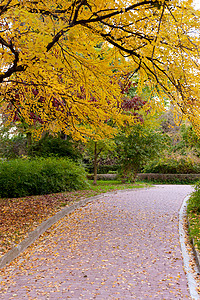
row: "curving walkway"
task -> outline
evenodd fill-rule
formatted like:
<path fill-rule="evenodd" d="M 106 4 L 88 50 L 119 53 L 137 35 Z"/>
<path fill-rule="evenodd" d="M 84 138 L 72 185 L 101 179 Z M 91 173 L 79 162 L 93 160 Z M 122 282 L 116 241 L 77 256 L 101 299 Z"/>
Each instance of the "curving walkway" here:
<path fill-rule="evenodd" d="M 116 299 L 178 299 L 182 300 L 190 298 L 180 247 L 178 229 L 178 213 L 184 198 L 192 191 L 192 187 L 184 185 L 162 185 L 147 189 L 131 190 L 109 194 L 96 202 L 93 202 L 65 217 L 59 227 L 49 235 L 45 234 L 28 252 L 25 260 L 19 259 L 14 269 L 8 268 L 7 276 L 3 278 L 0 299 L 24 299 L 31 300 L 36 299 L 40 300 L 55 299 L 97 299 L 101 300 Z"/>

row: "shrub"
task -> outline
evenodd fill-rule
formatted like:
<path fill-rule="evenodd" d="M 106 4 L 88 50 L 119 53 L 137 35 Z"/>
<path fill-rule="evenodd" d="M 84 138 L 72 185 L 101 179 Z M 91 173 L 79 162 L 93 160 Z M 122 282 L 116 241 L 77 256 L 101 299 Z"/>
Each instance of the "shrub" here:
<path fill-rule="evenodd" d="M 200 229 L 199 231 L 200 225 L 200 181 L 196 184 L 195 189 L 195 190 L 190 197 L 188 203 L 187 210 L 188 224 L 189 234 L 191 241 L 196 249 L 196 245 L 197 246 L 199 252 L 200 250 Z"/>
<path fill-rule="evenodd" d="M 68 159 L 62 159 L 50 158 L 44 159 L 40 158 L 40 159 L 31 160 L 27 160 L 19 159 L 1 162 L 0 169 L 0 197 L 19 197 L 31 195 L 36 195 L 54 193 L 58 192 L 75 190 L 84 188 L 88 186 L 85 169 Z"/>
<path fill-rule="evenodd" d="M 178 158 L 174 158 L 164 157 L 166 158 L 161 158 L 157 160 L 155 160 L 149 163 L 144 167 L 143 172 L 146 173 L 153 173 L 172 174 L 196 174 L 200 173 L 200 165 L 195 162 L 190 158 L 182 158 L 184 157 Z"/>
<path fill-rule="evenodd" d="M 0 137 L 1 140 L 0 145 L 0 156 L 8 159 L 15 159 L 23 155 L 26 155 L 27 153 L 26 139 L 23 135 L 19 134 L 10 138 L 8 137 Z"/>
<path fill-rule="evenodd" d="M 75 146 L 75 142 L 72 141 L 69 136 L 66 140 L 61 139 L 61 137 L 57 136 L 57 138 L 47 134 L 38 141 L 34 141 L 32 145 L 30 146 L 29 151 L 29 156 L 36 157 L 45 157 L 45 158 L 54 156 L 59 157 L 66 157 L 70 158 L 74 160 L 81 158 L 81 155 L 79 151 Z"/>
<path fill-rule="evenodd" d="M 122 182 L 130 181 L 133 182 L 135 181 L 137 173 L 140 172 L 143 167 L 148 161 L 152 160 L 160 155 L 166 147 L 168 139 L 160 132 L 149 127 L 139 124 L 131 127 L 128 136 L 126 132 L 121 132 L 116 138 L 117 150 L 119 157 L 118 161 L 120 165 L 119 174 L 121 178 Z"/>

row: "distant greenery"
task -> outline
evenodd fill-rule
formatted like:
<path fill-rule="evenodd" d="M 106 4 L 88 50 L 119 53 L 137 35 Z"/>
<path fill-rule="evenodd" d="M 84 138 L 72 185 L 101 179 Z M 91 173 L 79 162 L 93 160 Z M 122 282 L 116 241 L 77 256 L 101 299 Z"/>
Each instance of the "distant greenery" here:
<path fill-rule="evenodd" d="M 77 160 L 82 158 L 81 152 L 77 146 L 77 143 L 73 141 L 70 137 L 63 139 L 60 134 L 53 136 L 49 134 L 46 134 L 38 141 L 31 138 L 29 142 L 27 136 L 23 131 L 16 132 L 15 134 L 11 135 L 7 132 L 2 131 L 0 126 L 0 157 L 8 159 L 14 159 L 19 158 L 24 156 L 35 157 L 49 157 L 53 156 L 58 157 L 67 157 L 72 159 Z"/>
<path fill-rule="evenodd" d="M 198 181 L 198 179 L 192 179 L 188 176 L 185 176 L 185 178 L 178 178 L 174 176 L 173 178 L 154 179 L 149 179 L 151 180 L 145 179 L 142 180 L 144 183 L 147 182 L 151 184 L 181 184 L 179 185 L 184 184 L 196 184 Z"/>
<path fill-rule="evenodd" d="M 185 123 L 178 127 L 174 122 L 173 117 L 169 112 L 162 116 L 163 120 L 161 124 L 162 132 L 166 134 L 170 140 L 169 145 L 163 154 L 160 158 L 156 157 L 155 159 L 147 161 L 147 162 L 142 171 L 142 172 L 146 173 L 179 174 L 196 174 L 200 173 L 200 139 L 195 132 L 191 125 Z"/>
<path fill-rule="evenodd" d="M 75 147 L 75 142 L 69 137 L 66 138 L 68 139 L 62 139 L 59 135 L 54 137 L 54 136 L 47 134 L 38 141 L 34 141 L 28 150 L 28 154 L 31 156 L 42 157 L 48 157 L 52 156 L 61 157 L 68 157 L 74 160 L 76 160 L 81 157 L 80 151 Z"/>
<path fill-rule="evenodd" d="M 200 173 L 200 163 L 198 164 L 191 158 L 186 156 L 184 157 L 167 157 L 167 156 L 148 162 L 143 169 L 144 174 L 145 173 L 151 173 L 172 174 L 195 174 Z"/>
<path fill-rule="evenodd" d="M 19 158 L 19 157 L 27 155 L 26 143 L 26 139 L 22 134 L 18 134 L 11 137 L 6 136 L 4 137 L 1 136 L 0 139 L 0 155 L 2 158 L 11 159 Z"/>
<path fill-rule="evenodd" d="M 162 120 L 158 121 L 156 117 L 152 124 L 137 125 L 129 128 L 127 132 L 121 132 L 115 137 L 108 140 L 98 141 L 97 150 L 98 155 L 96 163 L 98 166 L 98 174 L 118 173 L 124 182 L 134 181 L 135 177 L 138 172 L 150 173 L 175 174 L 181 174 L 200 173 L 200 140 L 190 125 L 186 124 L 179 126 L 175 125 L 172 114 L 168 112 L 162 116 Z M 91 174 L 94 173 L 94 149 L 93 145 L 94 141 L 86 144 L 72 140 L 69 136 L 65 136 L 59 133 L 55 136 L 49 135 L 47 132 L 38 142 L 32 139 L 28 140 L 28 135 L 25 129 L 17 128 L 14 134 L 10 134 L 14 128 L 6 129 L 0 126 L 0 157 L 3 159 L 14 159 L 24 157 L 30 158 L 43 157 L 57 157 L 69 158 L 77 162 L 82 161 L 87 172 Z M 188 183 L 192 181 L 180 181 L 175 178 L 172 183 Z M 167 180 L 166 183 L 171 181 Z"/>
<path fill-rule="evenodd" d="M 117 164 L 120 164 L 119 173 L 123 182 L 130 181 L 135 181 L 137 173 L 139 173 L 146 163 L 152 160 L 160 155 L 166 146 L 167 142 L 166 136 L 158 130 L 141 125 L 136 125 L 131 128 L 129 135 L 126 132 L 122 133 L 116 137 L 117 151 L 119 159 Z"/>
<path fill-rule="evenodd" d="M 107 165 L 101 164 L 103 165 L 99 165 L 98 170 L 98 174 L 113 174 L 117 173 L 118 170 L 120 166 L 116 164 L 111 165 Z M 92 174 L 94 170 L 93 164 L 92 166 L 91 164 L 86 166 L 86 171 L 87 169 L 88 173 Z"/>
<path fill-rule="evenodd" d="M 86 177 L 86 173 L 83 167 L 82 167 L 68 159 L 58 158 L 60 159 L 53 158 L 49 158 L 43 159 L 42 158 L 38 159 L 31 160 L 25 159 L 18 159 L 6 161 L 3 161 L 0 166 L 0 197 L 19 197 L 31 195 L 37 195 L 55 193 L 64 191 L 68 191 L 82 189 L 88 187 L 88 183 Z"/>

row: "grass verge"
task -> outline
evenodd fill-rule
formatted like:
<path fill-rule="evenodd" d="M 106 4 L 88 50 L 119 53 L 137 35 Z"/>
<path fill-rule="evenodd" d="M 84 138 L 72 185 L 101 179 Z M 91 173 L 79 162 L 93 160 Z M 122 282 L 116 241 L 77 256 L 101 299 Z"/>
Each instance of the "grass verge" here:
<path fill-rule="evenodd" d="M 188 213 L 189 227 L 188 225 L 189 231 L 189 235 L 192 242 L 193 239 L 193 244 L 198 250 L 200 253 L 200 214 L 196 213 Z"/>
<path fill-rule="evenodd" d="M 197 246 L 197 248 L 200 253 L 200 188 L 199 183 L 198 183 L 195 188 L 195 192 L 193 193 L 189 199 L 187 209 L 187 215 L 189 223 L 188 230 L 191 241 L 193 240 L 193 243 L 196 248 Z"/>
<path fill-rule="evenodd" d="M 19 198 L 0 198 L 0 256 L 4 255 L 8 251 L 28 236 L 28 232 L 32 231 L 44 221 L 55 214 L 63 207 L 70 205 L 77 201 L 82 200 L 80 199 L 90 197 L 106 192 L 126 189 L 141 188 L 152 186 L 147 183 L 138 182 L 133 184 L 121 184 L 120 181 L 112 180 L 107 181 L 103 180 L 104 181 L 98 181 L 98 185 L 94 186 L 90 180 L 89 183 L 91 184 L 90 189 L 44 195 L 34 196 L 30 196 Z"/>

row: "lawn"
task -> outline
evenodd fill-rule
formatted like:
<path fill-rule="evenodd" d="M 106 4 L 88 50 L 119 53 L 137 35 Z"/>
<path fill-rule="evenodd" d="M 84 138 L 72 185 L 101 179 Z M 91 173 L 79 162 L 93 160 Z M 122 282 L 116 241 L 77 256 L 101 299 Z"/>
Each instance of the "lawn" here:
<path fill-rule="evenodd" d="M 195 188 L 195 191 L 191 196 L 188 201 L 187 212 L 189 232 L 190 238 L 194 245 L 198 250 L 200 253 L 200 187 L 199 183 L 198 183 Z"/>
<path fill-rule="evenodd" d="M 45 220 L 52 216 L 64 207 L 82 199 L 111 191 L 147 187 L 151 184 L 139 182 L 130 184 L 122 184 L 118 181 L 111 180 L 107 181 L 103 181 L 98 181 L 98 185 L 94 186 L 91 181 L 89 181 L 91 185 L 90 189 L 52 194 L 36 196 L 30 196 L 19 198 L 1 198 L 0 201 L 0 256 L 4 255 L 8 251 L 23 240 L 28 234 L 28 232 L 32 231 Z"/>

